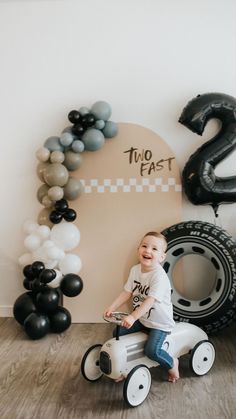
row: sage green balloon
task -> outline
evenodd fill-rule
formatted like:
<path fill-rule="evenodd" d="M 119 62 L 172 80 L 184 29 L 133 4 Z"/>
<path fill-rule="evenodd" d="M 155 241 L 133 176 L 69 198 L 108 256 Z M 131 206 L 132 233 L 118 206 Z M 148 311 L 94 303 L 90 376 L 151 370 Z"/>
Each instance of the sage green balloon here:
<path fill-rule="evenodd" d="M 66 168 L 70 171 L 72 171 L 76 170 L 81 166 L 82 162 L 82 158 L 80 154 L 72 151 L 68 151 L 66 152 L 65 153 L 65 157 L 64 164 Z"/>
<path fill-rule="evenodd" d="M 62 132 L 60 139 L 60 143 L 63 145 L 61 146 L 67 147 L 71 145 L 74 139 L 74 138 L 73 134 L 68 132 L 64 132 L 63 134 Z"/>
<path fill-rule="evenodd" d="M 44 143 L 44 147 L 51 151 L 63 151 L 64 149 L 63 145 L 60 142 L 60 137 L 54 136 L 52 136 L 48 138 L 47 139 Z"/>
<path fill-rule="evenodd" d="M 75 178 L 69 177 L 69 179 L 65 187 L 64 188 L 64 199 L 69 200 L 74 200 L 78 198 L 83 192 L 83 185 L 80 181 L 80 180 Z"/>
<path fill-rule="evenodd" d="M 48 197 L 53 201 L 57 201 L 62 199 L 64 195 L 64 193 L 63 188 L 62 188 L 58 186 L 55 186 L 51 187 L 48 191 Z"/>
<path fill-rule="evenodd" d="M 97 120 L 95 123 L 95 128 L 101 130 L 105 127 L 105 121 L 103 120 Z"/>
<path fill-rule="evenodd" d="M 90 128 L 86 130 L 82 137 L 82 141 L 83 141 L 85 146 L 85 150 L 92 151 L 96 151 L 101 148 L 104 144 L 105 140 L 105 138 L 103 134 L 100 130 L 94 128 Z"/>
<path fill-rule="evenodd" d="M 48 194 L 49 186 L 44 183 L 45 184 L 42 184 L 39 188 L 37 192 L 37 198 L 40 203 L 42 203 L 42 199 Z"/>
<path fill-rule="evenodd" d="M 51 209 L 45 208 L 41 210 L 38 216 L 38 220 L 37 220 L 39 225 L 46 225 L 51 228 L 54 224 L 50 221 L 49 217 L 51 212 Z"/>
<path fill-rule="evenodd" d="M 94 115 L 96 119 L 101 120 L 107 121 L 110 117 L 112 112 L 111 107 L 107 102 L 103 101 L 99 101 L 95 103 L 94 103 L 91 109 L 92 114 Z"/>
<path fill-rule="evenodd" d="M 50 163 L 41 162 L 39 163 L 38 164 L 36 168 L 36 172 L 38 176 L 39 179 L 43 182 L 45 182 L 44 176 L 44 172 L 47 167 L 48 167 Z"/>
<path fill-rule="evenodd" d="M 53 163 L 48 165 L 48 167 L 44 170 L 43 174 L 45 182 L 50 186 L 63 186 L 67 183 L 69 176 L 68 172 L 65 166 L 59 163 Z"/>
<path fill-rule="evenodd" d="M 73 151 L 77 153 L 81 153 L 83 152 L 85 147 L 84 148 L 84 143 L 80 140 L 74 140 L 71 147 Z"/>
<path fill-rule="evenodd" d="M 116 123 L 112 121 L 107 121 L 103 130 L 102 131 L 105 137 L 107 138 L 111 138 L 117 135 L 118 131 L 118 127 Z"/>
<path fill-rule="evenodd" d="M 79 108 L 79 112 L 81 116 L 83 116 L 89 113 L 90 111 L 87 107 L 83 106 Z"/>

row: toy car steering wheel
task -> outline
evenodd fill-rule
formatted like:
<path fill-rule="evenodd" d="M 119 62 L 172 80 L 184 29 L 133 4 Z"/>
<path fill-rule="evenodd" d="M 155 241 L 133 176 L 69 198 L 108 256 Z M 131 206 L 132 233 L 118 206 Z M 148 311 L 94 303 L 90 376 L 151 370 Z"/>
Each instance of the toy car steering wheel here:
<path fill-rule="evenodd" d="M 113 312 L 112 311 L 111 316 L 107 317 L 108 316 L 103 316 L 104 320 L 108 322 L 114 323 L 118 325 L 121 325 L 121 323 L 124 317 L 128 316 L 129 314 L 130 313 L 122 312 Z"/>

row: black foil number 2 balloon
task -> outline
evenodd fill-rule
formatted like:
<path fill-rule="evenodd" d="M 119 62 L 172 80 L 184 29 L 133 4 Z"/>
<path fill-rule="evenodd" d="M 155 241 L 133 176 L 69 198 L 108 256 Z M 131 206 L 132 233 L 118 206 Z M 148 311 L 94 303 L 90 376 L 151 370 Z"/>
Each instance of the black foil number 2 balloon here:
<path fill-rule="evenodd" d="M 179 120 L 179 122 L 197 134 L 202 135 L 208 121 L 213 118 L 217 118 L 221 121 L 222 125 L 217 135 L 205 143 L 191 155 L 184 168 L 182 176 L 183 186 L 188 199 L 195 205 L 208 204 L 212 206 L 216 216 L 219 205 L 223 203 L 236 203 L 236 176 L 224 177 L 218 177 L 215 173 L 215 166 L 233 152 L 236 146 L 236 100 L 234 97 L 220 93 L 207 93 L 198 96 L 190 101 L 183 110 Z"/>

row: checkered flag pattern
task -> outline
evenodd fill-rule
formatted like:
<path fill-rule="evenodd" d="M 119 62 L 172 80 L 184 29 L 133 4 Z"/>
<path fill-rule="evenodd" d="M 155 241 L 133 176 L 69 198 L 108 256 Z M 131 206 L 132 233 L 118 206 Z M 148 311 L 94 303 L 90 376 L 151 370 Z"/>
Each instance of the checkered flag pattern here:
<path fill-rule="evenodd" d="M 182 190 L 181 184 L 177 184 L 175 178 L 171 177 L 164 181 L 161 177 L 153 179 L 145 178 L 138 180 L 135 178 L 131 178 L 127 180 L 120 178 L 113 180 L 109 179 L 105 179 L 102 181 L 95 179 L 88 180 L 80 179 L 80 180 L 84 187 L 84 193 L 90 194 L 91 193 L 104 193 L 111 192 L 109 193 L 125 192 L 123 193 L 135 192 L 139 193 L 143 192 L 147 192 L 154 193 L 158 191 L 164 192 L 168 192 L 173 189 L 176 192 L 181 192 Z"/>

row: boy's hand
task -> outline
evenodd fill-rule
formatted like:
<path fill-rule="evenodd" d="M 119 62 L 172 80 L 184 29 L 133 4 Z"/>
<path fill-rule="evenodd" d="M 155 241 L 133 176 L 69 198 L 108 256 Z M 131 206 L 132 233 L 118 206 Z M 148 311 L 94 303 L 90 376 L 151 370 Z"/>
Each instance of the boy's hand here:
<path fill-rule="evenodd" d="M 122 326 L 128 329 L 132 326 L 135 321 L 134 317 L 131 315 L 127 315 L 129 316 L 124 317 L 121 323 L 121 327 Z"/>
<path fill-rule="evenodd" d="M 103 314 L 103 317 L 111 317 L 112 313 L 112 312 L 109 308 L 105 310 Z"/>

